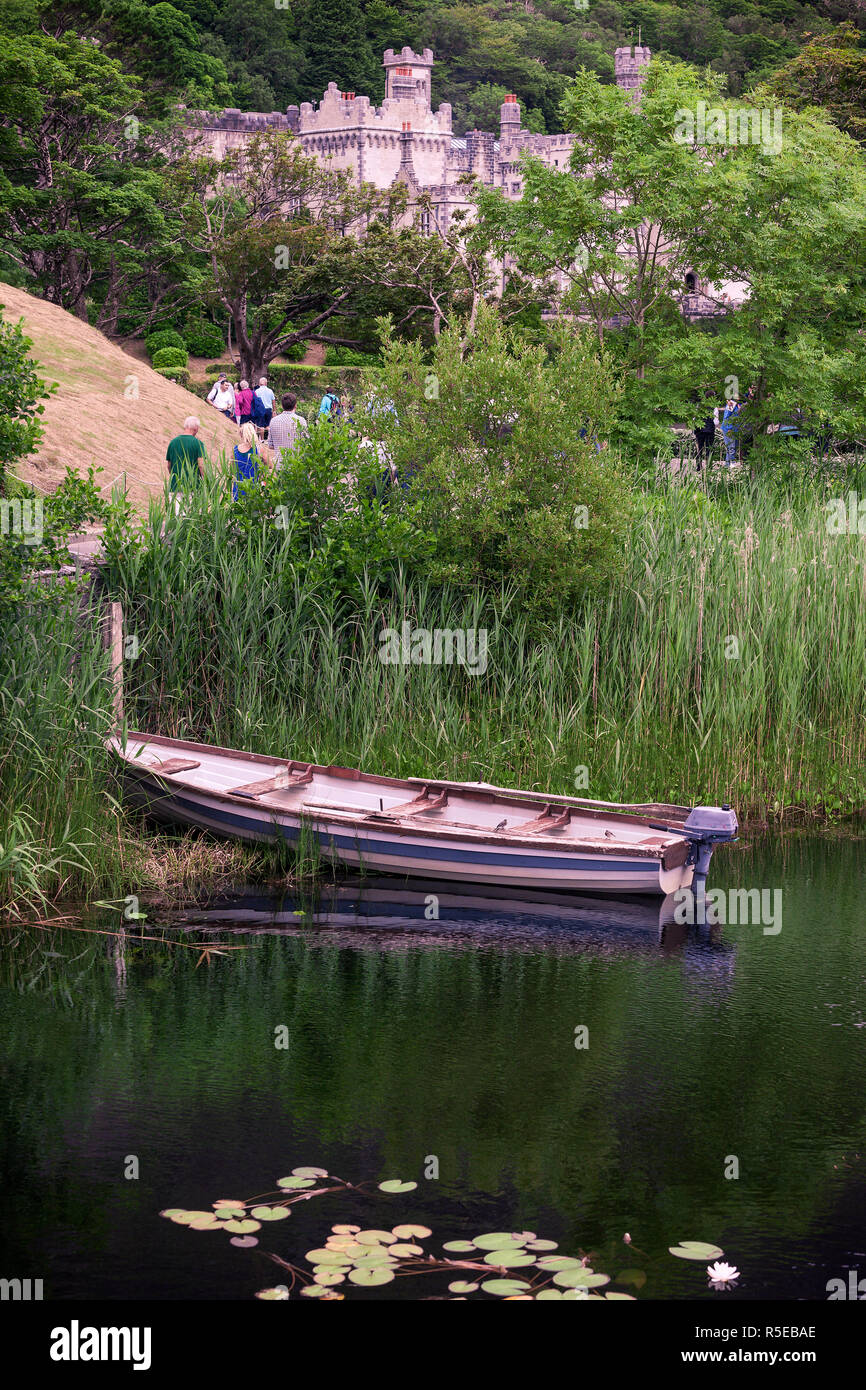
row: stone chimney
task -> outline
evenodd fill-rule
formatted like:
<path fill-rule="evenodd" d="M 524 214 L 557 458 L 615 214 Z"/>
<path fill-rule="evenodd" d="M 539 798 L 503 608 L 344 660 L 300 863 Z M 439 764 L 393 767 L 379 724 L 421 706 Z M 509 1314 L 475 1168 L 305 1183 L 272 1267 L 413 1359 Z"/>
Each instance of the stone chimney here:
<path fill-rule="evenodd" d="M 412 152 L 412 146 L 413 136 L 410 122 L 403 121 L 400 136 L 400 149 L 401 155 L 400 174 L 408 183 L 417 184 L 414 168 Z"/>
<path fill-rule="evenodd" d="M 494 136 L 492 132 L 484 132 L 476 130 L 467 131 L 466 140 L 467 158 L 468 168 L 483 184 L 492 185 L 494 178 Z"/>
<path fill-rule="evenodd" d="M 649 64 L 651 57 L 650 49 L 644 46 L 616 48 L 614 58 L 615 76 L 616 84 L 630 93 L 633 104 L 637 105 L 640 100 L 640 91 L 643 79 L 643 69 Z"/>
<path fill-rule="evenodd" d="M 520 129 L 521 115 L 520 105 L 515 94 L 507 94 L 500 108 L 500 139 L 505 140 L 517 135 Z"/>

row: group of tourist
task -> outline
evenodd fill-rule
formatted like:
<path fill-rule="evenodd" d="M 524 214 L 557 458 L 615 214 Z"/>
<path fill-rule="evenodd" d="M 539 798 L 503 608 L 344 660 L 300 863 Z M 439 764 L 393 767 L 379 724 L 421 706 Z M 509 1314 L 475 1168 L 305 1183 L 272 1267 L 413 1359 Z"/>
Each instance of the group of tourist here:
<path fill-rule="evenodd" d="M 732 467 L 738 460 L 742 422 L 740 417 L 743 409 L 753 399 L 755 387 L 749 387 L 745 401 L 741 402 L 737 390 L 727 396 L 723 407 L 718 404 L 712 389 L 704 388 L 701 400 L 696 409 L 693 431 L 697 446 L 697 467 L 700 471 L 706 463 L 711 463 L 717 428 L 721 431 L 725 447 L 725 466 Z"/>
<path fill-rule="evenodd" d="M 234 500 L 244 493 L 246 484 L 257 479 L 261 468 L 268 464 L 278 465 L 285 451 L 291 451 L 308 429 L 307 420 L 296 410 L 297 398 L 294 393 L 285 393 L 281 399 L 282 410 L 274 416 L 272 406 L 275 396 L 271 392 L 271 404 L 267 409 L 267 421 L 263 426 L 259 424 L 244 391 L 255 399 L 264 399 L 242 382 L 237 390 L 227 384 L 235 405 L 221 412 L 236 420 L 238 436 L 234 449 L 235 478 L 232 486 Z M 197 486 L 203 476 L 207 453 L 199 435 L 201 424 L 197 416 L 189 416 L 184 420 L 182 432 L 173 438 L 168 445 L 166 459 L 169 478 L 169 491 L 175 495 L 175 509 L 179 509 L 179 497 L 183 491 Z M 220 393 L 211 392 L 212 404 L 219 400 Z M 221 393 L 224 400 L 228 392 L 222 387 Z"/>
<path fill-rule="evenodd" d="M 235 423 L 239 434 L 233 453 L 235 473 L 232 489 L 234 500 L 244 494 L 246 485 L 257 480 L 263 466 L 277 466 L 285 454 L 293 450 L 309 429 L 307 421 L 297 410 L 297 396 L 289 391 L 281 397 L 282 411 L 273 414 L 276 398 L 265 377 L 261 377 L 255 390 L 243 378 L 234 386 L 225 373 L 221 374 L 207 396 L 208 403 Z M 179 509 L 182 490 L 196 487 L 203 476 L 207 454 L 199 435 L 201 424 L 198 417 L 190 416 L 185 419 L 182 432 L 169 441 L 166 458 L 170 492 L 175 496 L 175 511 Z M 352 416 L 351 401 L 337 389 L 331 388 L 322 396 L 316 422 L 342 420 L 350 423 Z"/>

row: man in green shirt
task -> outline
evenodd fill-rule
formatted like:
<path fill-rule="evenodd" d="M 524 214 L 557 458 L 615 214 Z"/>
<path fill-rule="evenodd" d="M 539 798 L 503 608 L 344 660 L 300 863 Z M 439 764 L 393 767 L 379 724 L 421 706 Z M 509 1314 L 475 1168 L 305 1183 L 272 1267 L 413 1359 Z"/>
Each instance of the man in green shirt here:
<path fill-rule="evenodd" d="M 185 419 L 183 428 L 184 432 L 174 437 L 168 445 L 166 459 L 169 476 L 169 490 L 175 499 L 175 511 L 179 511 L 180 495 L 184 490 L 197 487 L 203 475 L 202 463 L 207 457 L 205 446 L 197 437 L 201 421 L 196 417 L 190 416 Z"/>

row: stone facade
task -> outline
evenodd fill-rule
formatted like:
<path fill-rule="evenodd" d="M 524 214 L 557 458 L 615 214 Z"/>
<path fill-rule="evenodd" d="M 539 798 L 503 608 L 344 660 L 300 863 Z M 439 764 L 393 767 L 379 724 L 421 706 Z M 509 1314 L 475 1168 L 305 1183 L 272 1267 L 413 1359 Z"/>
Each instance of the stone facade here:
<path fill-rule="evenodd" d="M 452 106 L 444 102 L 434 111 L 431 105 L 433 53 L 428 47 L 419 54 L 405 46 L 398 55 L 391 49 L 385 50 L 386 96 L 378 108 L 366 95 L 341 91 L 331 82 L 320 102 L 289 107 L 285 113 L 247 113 L 231 108 L 219 114 L 187 112 L 189 132 L 218 159 L 256 134 L 271 130 L 291 132 L 299 138 L 305 152 L 351 173 L 354 182 L 387 188 L 400 179 L 414 192 L 427 194 L 436 222 L 444 231 L 456 209 L 471 206 L 462 177 L 468 174 L 516 199 L 521 195 L 520 155 L 526 150 L 553 167 L 567 167 L 576 134 L 538 135 L 521 128 L 520 104 L 515 96 L 507 96 L 500 110 L 500 127 L 497 133 L 474 130 L 459 138 L 452 134 Z M 616 81 L 639 97 L 641 70 L 650 60 L 649 48 L 617 48 L 615 55 Z"/>
<path fill-rule="evenodd" d="M 507 95 L 500 109 L 499 133 L 471 130 L 463 138 L 453 135 L 451 104 L 431 105 L 433 51 L 427 47 L 419 55 L 407 46 L 399 52 L 385 50 L 386 96 L 377 108 L 366 95 L 340 90 L 331 82 L 318 104 L 306 102 L 282 112 L 246 113 L 233 108 L 218 114 L 188 111 L 187 122 L 191 138 L 219 159 L 254 136 L 270 130 L 292 132 L 301 142 L 304 152 L 350 173 L 356 186 L 366 182 L 384 190 L 399 180 L 408 186 L 411 206 L 422 193 L 426 204 L 420 214 L 422 231 L 447 230 L 454 212 L 472 207 L 465 175 L 471 175 L 517 201 L 523 192 L 521 156 L 528 152 L 553 168 L 567 168 L 577 134 L 540 135 L 521 128 L 521 107 L 515 95 Z M 647 46 L 616 48 L 614 57 L 615 81 L 638 102 L 643 71 L 652 55 Z M 719 311 L 715 292 L 689 275 L 684 286 L 686 315 L 696 317 Z"/>

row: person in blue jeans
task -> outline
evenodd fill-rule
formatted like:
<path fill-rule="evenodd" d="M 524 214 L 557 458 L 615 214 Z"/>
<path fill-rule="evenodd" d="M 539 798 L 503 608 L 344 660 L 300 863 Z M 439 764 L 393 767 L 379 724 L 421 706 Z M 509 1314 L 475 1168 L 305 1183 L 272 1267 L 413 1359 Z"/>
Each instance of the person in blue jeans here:
<path fill-rule="evenodd" d="M 736 396 L 726 401 L 721 427 L 725 442 L 726 452 L 725 463 L 729 468 L 736 461 L 740 424 L 739 420 L 740 402 Z"/>
<path fill-rule="evenodd" d="M 258 480 L 259 468 L 263 461 L 258 449 L 259 440 L 256 426 L 249 422 L 240 427 L 240 440 L 234 450 L 234 458 L 237 474 L 237 481 L 233 482 L 232 491 L 233 501 L 246 494 L 246 489 L 242 484 Z"/>

